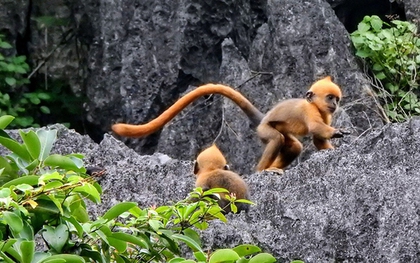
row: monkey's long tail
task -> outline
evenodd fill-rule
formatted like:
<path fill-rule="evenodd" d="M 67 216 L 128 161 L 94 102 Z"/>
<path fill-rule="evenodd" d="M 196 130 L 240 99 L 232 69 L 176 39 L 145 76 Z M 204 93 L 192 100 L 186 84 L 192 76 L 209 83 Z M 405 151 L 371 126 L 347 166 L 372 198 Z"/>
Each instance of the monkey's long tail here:
<path fill-rule="evenodd" d="M 220 94 L 230 99 L 240 107 L 248 117 L 255 128 L 258 125 L 264 116 L 252 103 L 239 92 L 228 86 L 220 84 L 205 84 L 188 93 L 166 110 L 159 116 L 148 123 L 140 125 L 135 125 L 120 123 L 112 125 L 112 129 L 116 134 L 127 137 L 140 137 L 148 135 L 157 131 L 177 115 L 183 109 L 198 98 L 205 95 L 216 94 Z"/>

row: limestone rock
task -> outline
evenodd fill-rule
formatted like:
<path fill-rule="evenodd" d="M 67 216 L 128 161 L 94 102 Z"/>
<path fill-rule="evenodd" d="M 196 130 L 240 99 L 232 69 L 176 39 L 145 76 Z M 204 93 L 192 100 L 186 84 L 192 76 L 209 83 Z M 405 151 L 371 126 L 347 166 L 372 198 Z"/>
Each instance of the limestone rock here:
<path fill-rule="evenodd" d="M 230 247 L 243 243 L 256 244 L 280 260 L 303 259 L 306 263 L 317 262 L 418 262 L 420 258 L 418 251 L 420 212 L 420 173 L 418 167 L 420 163 L 420 118 L 415 118 L 405 123 L 389 125 L 371 130 L 334 150 L 316 152 L 311 157 L 287 171 L 281 176 L 268 172 L 243 175 L 250 188 L 252 199 L 256 203 L 247 214 L 229 215 L 227 224 L 213 220 L 203 235 L 204 246 L 209 248 Z M 100 215 L 113 205 L 122 201 L 135 201 L 142 207 L 167 204 L 184 198 L 194 186 L 193 162 L 177 160 L 160 153 L 141 156 L 108 134 L 101 143 L 97 144 L 87 137 L 78 134 L 59 125 L 59 138 L 53 150 L 62 154 L 76 152 L 84 153 L 86 164 L 103 166 L 108 172 L 100 181 L 104 191 L 101 205 L 90 205 L 89 210 L 92 215 Z"/>

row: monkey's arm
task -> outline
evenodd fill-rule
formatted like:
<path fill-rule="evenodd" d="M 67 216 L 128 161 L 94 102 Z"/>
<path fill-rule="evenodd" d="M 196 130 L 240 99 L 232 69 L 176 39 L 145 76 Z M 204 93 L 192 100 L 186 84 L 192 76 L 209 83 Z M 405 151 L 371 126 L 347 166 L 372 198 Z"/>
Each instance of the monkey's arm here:
<path fill-rule="evenodd" d="M 308 125 L 308 129 L 310 134 L 317 138 L 327 140 L 332 138 L 336 138 L 339 136 L 340 132 L 339 130 L 332 127 L 328 125 L 321 121 L 316 121 L 314 122 L 310 122 Z"/>
<path fill-rule="evenodd" d="M 155 132 L 161 128 L 178 114 L 183 109 L 198 98 L 205 95 L 215 94 L 219 94 L 227 97 L 237 104 L 244 112 L 248 117 L 254 127 L 258 126 L 258 125 L 264 116 L 252 103 L 239 92 L 226 85 L 216 84 L 206 84 L 190 92 L 180 99 L 158 117 L 146 124 L 140 125 L 134 125 L 121 123 L 112 125 L 112 130 L 119 135 L 129 137 L 140 137 L 148 135 Z"/>

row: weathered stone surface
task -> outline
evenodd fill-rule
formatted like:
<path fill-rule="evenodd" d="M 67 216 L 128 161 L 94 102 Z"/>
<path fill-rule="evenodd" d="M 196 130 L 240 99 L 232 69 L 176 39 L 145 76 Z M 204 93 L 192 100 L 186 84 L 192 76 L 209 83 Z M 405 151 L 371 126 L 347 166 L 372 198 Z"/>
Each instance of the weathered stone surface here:
<path fill-rule="evenodd" d="M 416 0 L 406 0 L 402 1 L 404 4 L 407 20 L 413 22 L 419 26 L 420 24 L 420 6 L 418 1 Z"/>
<path fill-rule="evenodd" d="M 18 45 L 26 38 L 27 31 L 28 15 L 29 10 L 30 6 L 28 1 L 22 0 L 5 0 L 0 2 L 0 32 L 5 35 L 7 41 L 13 46 Z M 7 55 L 15 55 L 18 49 L 25 48 L 21 46 L 16 46 L 16 49 L 9 49 L 4 52 L 11 52 Z"/>
<path fill-rule="evenodd" d="M 87 95 L 85 130 L 99 142 L 104 132 L 109 132 L 111 124 L 117 122 L 143 123 L 157 116 L 183 94 L 197 85 L 208 82 L 219 82 L 233 86 L 245 94 L 264 113 L 280 100 L 292 97 L 302 97 L 306 90 L 315 79 L 328 74 L 334 76 L 338 84 L 342 86 L 345 96 L 342 109 L 334 124 L 351 128 L 356 136 L 370 127 L 381 126 L 381 118 L 376 112 L 372 98 L 365 91 L 369 89 L 368 81 L 361 72 L 352 54 L 351 45 L 346 31 L 327 2 L 308 3 L 304 1 L 246 1 L 222 0 L 218 1 L 186 0 L 181 1 L 157 0 L 133 0 L 115 1 L 103 0 L 73 1 L 51 0 L 32 3 L 28 10 L 29 19 L 25 29 L 32 44 L 30 49 L 32 60 L 41 61 L 60 43 L 60 37 L 68 31 L 69 40 L 48 57 L 48 68 L 39 68 L 40 73 L 47 72 L 53 77 L 71 85 L 72 89 L 83 97 Z M 260 145 L 242 112 L 229 101 L 218 96 L 213 96 L 198 101 L 187 109 L 161 132 L 142 139 L 124 139 L 125 143 L 140 153 L 149 154 L 157 151 L 177 158 L 190 160 L 203 148 L 215 140 L 225 152 L 238 171 L 249 173 L 260 154 Z M 38 27 L 37 19 L 43 16 L 51 16 L 71 23 L 66 26 L 52 26 L 47 29 Z M 245 150 L 241 145 L 249 145 Z"/>
<path fill-rule="evenodd" d="M 347 144 L 343 144 L 335 150 L 318 152 L 280 176 L 267 172 L 243 175 L 250 187 L 252 199 L 256 204 L 248 214 L 229 215 L 227 224 L 214 221 L 204 235 L 204 245 L 209 248 L 230 247 L 243 243 L 252 243 L 273 254 L 281 262 L 299 258 L 308 263 L 315 262 L 418 262 L 420 258 L 420 225 L 420 173 L 418 167 L 420 163 L 420 117 L 405 123 L 388 125 L 382 128 L 373 130 Z M 108 172 L 100 181 L 104 191 L 102 204 L 88 208 L 93 215 L 99 215 L 115 204 L 122 201 L 137 201 L 140 206 L 161 205 L 184 198 L 194 186 L 194 177 L 192 173 L 192 162 L 176 160 L 162 154 L 147 155 L 141 156 L 108 134 L 99 145 L 86 136 L 82 136 L 59 125 L 59 138 L 53 150 L 60 153 L 85 152 L 87 164 L 103 166 Z"/>
<path fill-rule="evenodd" d="M 220 66 L 220 82 L 236 87 L 246 96 L 264 113 L 280 100 L 293 97 L 302 97 L 313 80 L 325 75 L 336 76 L 336 82 L 342 86 L 345 95 L 342 110 L 337 117 L 336 126 L 349 127 L 357 134 L 371 127 L 381 126 L 380 117 L 376 114 L 372 98 L 364 92 L 369 89 L 369 83 L 360 72 L 350 50 L 350 41 L 343 27 L 327 3 L 319 3 L 307 5 L 299 1 L 269 1 L 266 7 L 267 22 L 259 27 L 253 41 L 249 58 L 243 55 L 232 40 L 226 39 L 222 44 L 222 62 Z M 238 171 L 249 173 L 260 155 L 260 143 L 249 127 L 248 121 L 242 112 L 227 99 L 223 99 L 223 111 L 219 106 L 221 102 L 216 97 L 205 101 L 213 105 L 205 107 L 203 103 L 189 108 L 170 125 L 164 128 L 158 143 L 158 151 L 179 158 L 189 158 L 214 140 L 222 128 L 222 135 L 216 141 Z M 138 150 L 139 145 L 133 147 Z"/>

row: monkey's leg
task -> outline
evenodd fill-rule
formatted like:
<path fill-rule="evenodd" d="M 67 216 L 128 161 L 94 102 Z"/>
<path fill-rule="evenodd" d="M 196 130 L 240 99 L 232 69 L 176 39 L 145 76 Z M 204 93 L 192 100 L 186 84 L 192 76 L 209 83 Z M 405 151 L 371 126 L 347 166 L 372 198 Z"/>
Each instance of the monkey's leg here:
<path fill-rule="evenodd" d="M 257 131 L 258 135 L 262 141 L 266 146 L 263 153 L 261 158 L 257 166 L 257 171 L 261 171 L 268 168 L 272 166 L 272 164 L 280 153 L 280 149 L 283 147 L 284 141 L 284 136 L 277 130 L 267 124 L 263 123 L 258 126 Z"/>
<path fill-rule="evenodd" d="M 281 169 L 285 168 L 289 165 L 298 157 L 301 152 L 303 148 L 302 144 L 301 143 L 297 138 L 290 134 L 287 134 L 283 137 L 285 138 L 284 142 L 284 146 L 281 149 L 278 156 L 277 157 L 268 169 L 268 170 Z"/>
<path fill-rule="evenodd" d="M 313 142 L 316 147 L 318 150 L 327 149 L 334 149 L 334 148 L 330 141 L 326 139 L 318 138 L 315 135 L 313 138 Z"/>

